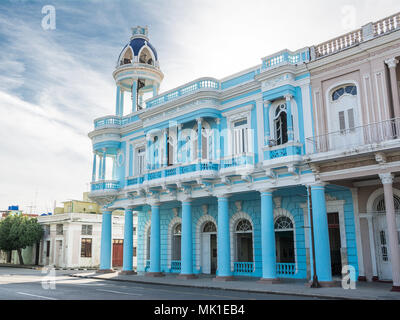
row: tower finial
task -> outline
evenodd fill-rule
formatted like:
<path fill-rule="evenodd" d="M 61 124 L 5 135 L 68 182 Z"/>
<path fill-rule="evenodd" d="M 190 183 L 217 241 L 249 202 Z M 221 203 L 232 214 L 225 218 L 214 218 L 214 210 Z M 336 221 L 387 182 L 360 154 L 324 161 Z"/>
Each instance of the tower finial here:
<path fill-rule="evenodd" d="M 139 37 L 142 38 L 146 38 L 144 39 L 148 40 L 148 26 L 146 25 L 145 27 L 139 26 L 133 27 L 131 28 L 132 32 L 132 36 L 131 39 Z"/>

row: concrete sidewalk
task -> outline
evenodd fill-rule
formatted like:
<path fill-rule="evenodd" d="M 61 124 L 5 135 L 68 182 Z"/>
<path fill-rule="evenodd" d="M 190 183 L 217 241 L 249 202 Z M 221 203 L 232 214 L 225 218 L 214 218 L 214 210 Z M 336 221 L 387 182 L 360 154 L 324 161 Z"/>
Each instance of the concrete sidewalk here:
<path fill-rule="evenodd" d="M 168 274 L 164 277 L 158 278 L 147 277 L 143 275 L 120 275 L 116 272 L 107 274 L 88 273 L 84 273 L 72 274 L 73 277 L 88 278 L 115 281 L 125 281 L 141 283 L 176 286 L 201 288 L 223 290 L 229 290 L 247 292 L 305 296 L 332 299 L 369 300 L 400 300 L 400 293 L 390 292 L 391 284 L 383 283 L 357 282 L 355 290 L 345 290 L 340 287 L 332 288 L 324 288 L 314 289 L 306 287 L 304 280 L 286 280 L 279 284 L 263 284 L 256 282 L 260 279 L 254 278 L 237 277 L 235 281 L 227 282 L 214 281 L 212 276 L 201 275 L 198 279 L 188 280 L 177 279 L 177 275 L 172 275 Z"/>

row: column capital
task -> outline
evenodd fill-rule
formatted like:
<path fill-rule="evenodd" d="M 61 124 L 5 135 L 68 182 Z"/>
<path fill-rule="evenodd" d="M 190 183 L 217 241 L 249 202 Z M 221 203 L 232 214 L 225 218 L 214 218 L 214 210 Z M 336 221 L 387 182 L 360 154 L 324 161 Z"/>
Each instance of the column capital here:
<path fill-rule="evenodd" d="M 151 198 L 149 199 L 147 199 L 146 203 L 152 207 L 160 207 L 161 205 L 161 203 L 159 199 Z"/>
<path fill-rule="evenodd" d="M 125 209 L 125 213 L 133 213 L 133 209 L 134 211 L 133 207 L 128 207 L 126 208 Z"/>
<path fill-rule="evenodd" d="M 324 182 L 315 182 L 313 183 L 307 184 L 306 186 L 308 189 L 308 187 L 312 188 L 316 188 L 318 187 L 323 188 L 328 184 Z"/>
<path fill-rule="evenodd" d="M 379 174 L 379 176 L 381 180 L 383 185 L 390 184 L 392 184 L 393 183 L 394 177 L 392 173 L 382 173 L 384 174 Z"/>
<path fill-rule="evenodd" d="M 269 188 L 265 188 L 263 189 L 259 189 L 257 190 L 261 195 L 266 194 L 271 194 L 271 196 L 276 189 Z"/>
<path fill-rule="evenodd" d="M 218 126 L 221 122 L 221 119 L 219 118 L 215 118 L 215 121 Z"/>
<path fill-rule="evenodd" d="M 397 59 L 393 57 L 394 58 L 392 58 L 385 60 L 385 64 L 387 64 L 390 69 L 392 68 L 396 68 L 396 67 L 399 62 L 399 60 L 397 60 Z"/>
<path fill-rule="evenodd" d="M 201 123 L 203 119 L 204 118 L 199 117 L 201 118 L 197 118 L 196 120 L 198 124 L 200 122 Z"/>
<path fill-rule="evenodd" d="M 290 100 L 294 97 L 293 96 L 292 94 L 288 94 L 284 95 L 284 97 L 285 98 L 287 102 L 292 101 Z"/>
<path fill-rule="evenodd" d="M 229 199 L 231 195 L 232 194 L 223 193 L 221 194 L 214 195 L 217 197 L 218 201 L 221 200 L 225 200 L 223 199 L 228 200 L 229 200 Z"/>
<path fill-rule="evenodd" d="M 104 215 L 110 214 L 111 216 L 112 212 L 111 210 L 103 209 L 102 212 L 103 216 Z"/>
<path fill-rule="evenodd" d="M 268 106 L 273 103 L 269 100 L 264 100 L 266 101 L 263 101 L 264 106 Z"/>

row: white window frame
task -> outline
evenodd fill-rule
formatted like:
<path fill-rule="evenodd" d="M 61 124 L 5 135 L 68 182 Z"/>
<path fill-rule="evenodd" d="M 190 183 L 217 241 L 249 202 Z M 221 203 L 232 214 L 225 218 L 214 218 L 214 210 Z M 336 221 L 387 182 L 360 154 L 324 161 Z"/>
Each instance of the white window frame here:
<path fill-rule="evenodd" d="M 231 157 L 235 156 L 234 151 L 233 145 L 234 137 L 234 123 L 240 120 L 247 119 L 248 131 L 248 142 L 249 140 L 248 149 L 248 154 L 254 153 L 254 139 L 251 126 L 251 112 L 255 106 L 252 104 L 248 104 L 250 105 L 244 107 L 223 113 L 223 116 L 226 116 L 227 120 L 227 126 L 228 132 L 226 137 L 227 139 L 227 147 L 228 145 L 227 156 Z"/>

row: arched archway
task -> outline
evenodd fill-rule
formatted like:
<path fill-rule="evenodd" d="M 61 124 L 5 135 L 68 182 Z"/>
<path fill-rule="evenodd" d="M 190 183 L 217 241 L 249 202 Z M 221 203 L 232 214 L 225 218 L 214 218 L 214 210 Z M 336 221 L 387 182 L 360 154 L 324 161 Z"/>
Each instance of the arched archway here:
<path fill-rule="evenodd" d="M 199 245 L 196 246 L 196 265 L 197 269 L 201 269 L 201 272 L 205 274 L 213 274 L 216 272 L 217 264 L 217 224 L 215 219 L 211 215 L 205 214 L 198 220 L 196 228 L 196 241 Z"/>
<path fill-rule="evenodd" d="M 370 241 L 371 255 L 373 267 L 380 280 L 392 280 L 392 268 L 390 260 L 391 252 L 390 254 L 389 245 L 388 230 L 386 214 L 386 207 L 384 195 L 384 189 L 381 188 L 374 191 L 369 197 L 367 203 L 367 210 L 371 217 L 368 222 L 373 224 L 369 230 L 372 234 L 370 236 Z M 393 201 L 394 201 L 397 229 L 400 235 L 400 190 L 393 188 Z"/>

